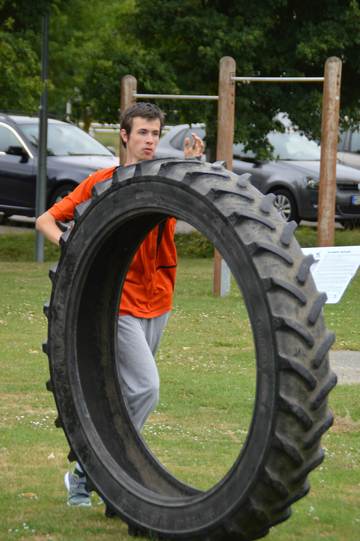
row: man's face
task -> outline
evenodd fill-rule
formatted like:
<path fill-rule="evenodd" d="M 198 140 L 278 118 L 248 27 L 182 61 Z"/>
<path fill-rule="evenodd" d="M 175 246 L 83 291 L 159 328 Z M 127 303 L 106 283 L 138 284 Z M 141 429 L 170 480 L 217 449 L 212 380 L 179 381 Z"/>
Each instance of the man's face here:
<path fill-rule="evenodd" d="M 153 159 L 160 136 L 160 120 L 158 119 L 150 120 L 139 117 L 135 117 L 133 120 L 132 128 L 129 136 L 123 128 L 121 131 L 122 140 L 126 143 L 126 166 L 140 161 Z"/>

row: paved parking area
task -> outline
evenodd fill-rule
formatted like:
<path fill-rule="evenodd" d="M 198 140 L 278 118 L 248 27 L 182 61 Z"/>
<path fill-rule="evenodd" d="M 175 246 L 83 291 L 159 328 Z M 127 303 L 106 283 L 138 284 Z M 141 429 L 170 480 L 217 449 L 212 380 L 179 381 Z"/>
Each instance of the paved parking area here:
<path fill-rule="evenodd" d="M 35 218 L 28 217 L 22 216 L 12 216 L 6 220 L 4 224 L 0 222 L 0 234 L 18 234 L 22 232 L 26 232 L 30 230 L 34 227 L 35 222 Z M 3 219 L 3 215 L 4 214 L 0 213 L 0 219 Z"/>
<path fill-rule="evenodd" d="M 338 375 L 338 384 L 345 384 L 360 383 L 360 351 L 352 351 L 345 350 L 341 351 L 330 351 L 330 363 L 332 370 Z"/>

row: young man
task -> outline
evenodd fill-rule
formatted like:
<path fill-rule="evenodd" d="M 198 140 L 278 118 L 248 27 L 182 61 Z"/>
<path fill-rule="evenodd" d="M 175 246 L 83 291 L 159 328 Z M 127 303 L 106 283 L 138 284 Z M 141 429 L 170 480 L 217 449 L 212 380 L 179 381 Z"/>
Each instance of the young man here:
<path fill-rule="evenodd" d="M 174 239 L 176 219 L 168 218 L 162 227 L 157 226 L 148 234 L 138 249 L 130 266 L 123 288 L 119 310 L 117 340 L 117 356 L 116 361 L 123 390 L 134 425 L 140 431 L 149 415 L 157 405 L 159 394 L 159 378 L 155 358 L 155 354 L 171 311 L 176 271 L 176 251 Z M 120 134 L 126 150 L 126 166 L 145 160 L 153 160 L 164 122 L 164 114 L 153 104 L 139 102 L 127 109 L 122 116 Z M 76 206 L 91 197 L 92 188 L 96 183 L 112 178 L 114 167 L 95 172 L 86 179 L 71 193 L 39 217 L 36 221 L 36 228 L 55 244 L 59 244 L 62 232 L 57 225 L 57 221 L 67 221 L 73 218 Z M 65 475 L 65 481 L 68 491 L 68 504 L 72 506 L 90 506 L 91 502 L 86 483 L 86 476 L 78 462 L 73 473 L 69 472 Z M 184 149 L 184 157 L 188 158 L 201 156 L 204 148 L 202 140 L 193 133 L 193 143 L 186 139 Z"/>

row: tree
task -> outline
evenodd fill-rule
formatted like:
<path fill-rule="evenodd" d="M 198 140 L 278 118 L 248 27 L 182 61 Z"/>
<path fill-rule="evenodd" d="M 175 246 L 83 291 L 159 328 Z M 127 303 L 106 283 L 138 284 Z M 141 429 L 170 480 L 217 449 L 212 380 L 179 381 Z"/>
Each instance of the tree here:
<path fill-rule="evenodd" d="M 112 34 L 112 21 L 117 15 L 121 7 L 133 3 L 128 1 L 117 2 L 110 0 L 105 3 L 98 0 L 73 0 L 68 4 L 54 10 L 51 16 L 50 39 L 50 59 L 49 66 L 52 89 L 49 95 L 49 108 L 52 112 L 61 116 L 65 114 L 66 104 L 69 100 L 72 104 L 72 118 L 76 120 L 82 119 L 88 115 L 89 106 L 93 108 L 96 101 L 88 91 L 87 84 L 90 78 L 89 74 L 92 70 L 93 64 L 98 58 L 100 62 L 106 60 L 106 52 L 103 47 L 103 40 L 111 39 Z M 94 91 L 94 85 L 90 85 Z"/>
<path fill-rule="evenodd" d="M 41 46 L 41 25 L 42 17 L 46 10 L 56 9 L 61 5 L 67 4 L 70 0 L 37 0 L 35 10 L 33 3 L 23 0 L 0 0 L 0 63 L 1 67 L 0 78 L 0 89 L 2 106 L 3 110 L 22 112 L 33 114 L 38 111 L 41 92 L 42 91 L 40 50 Z"/>
<path fill-rule="evenodd" d="M 359 45 L 360 9 L 357 1 L 329 0 L 312 1 L 308 0 L 273 0 L 268 2 L 236 0 L 143 0 L 136 2 L 136 14 L 129 23 L 133 32 L 149 54 L 155 52 L 161 63 L 175 75 L 174 81 L 182 93 L 217 93 L 218 63 L 222 56 L 228 55 L 236 58 L 238 75 L 289 76 L 319 76 L 323 75 L 325 59 L 331 56 L 339 56 L 343 62 L 342 107 L 342 122 L 348 117 L 353 121 L 360 121 L 360 105 L 358 91 L 360 80 L 360 64 Z M 297 125 L 308 134 L 318 137 L 320 132 L 320 122 L 322 90 L 318 85 L 279 85 L 237 85 L 237 111 L 236 138 L 261 152 L 266 147 L 265 134 L 275 126 L 273 118 L 279 111 L 286 111 Z M 176 104 L 183 117 L 199 120 L 199 112 L 208 123 L 214 123 L 215 112 L 213 106 L 209 105 L 200 109 L 197 104 L 185 105 Z"/>
<path fill-rule="evenodd" d="M 360 61 L 359 46 L 360 8 L 357 0 L 278 0 L 246 2 L 242 0 L 109 0 L 37 0 L 36 8 L 26 0 L 0 0 L 0 59 L 1 63 L 0 86 L 3 108 L 36 112 L 41 90 L 40 77 L 41 19 L 45 9 L 50 9 L 49 68 L 49 112 L 64 117 L 67 100 L 73 103 L 73 119 L 83 118 L 90 111 L 93 118 L 102 121 L 118 121 L 120 78 L 130 72 L 138 78 L 139 92 L 216 94 L 218 90 L 218 67 L 221 56 L 233 56 L 237 64 L 237 75 L 318 76 L 323 74 L 325 59 L 330 56 L 339 56 L 343 62 L 343 79 L 341 101 L 341 120 L 343 124 L 360 122 L 360 103 L 358 93 L 360 78 Z M 258 152 L 260 158 L 266 151 L 266 133 L 274 127 L 274 115 L 285 110 L 297 125 L 308 134 L 319 137 L 322 90 L 320 85 L 301 85 L 237 84 L 237 109 L 236 138 Z M 208 145 L 215 139 L 216 102 L 162 102 L 158 103 L 167 113 L 167 123 L 205 121 L 208 126 Z"/>
<path fill-rule="evenodd" d="M 1 101 L 3 110 L 13 110 L 35 112 L 39 105 L 39 98 L 41 90 L 40 74 L 38 68 L 38 58 L 26 39 L 15 36 L 5 28 L 3 23 L 0 33 L 0 93 L 2 97 Z"/>
<path fill-rule="evenodd" d="M 165 83 L 172 93 L 179 90 L 174 83 L 174 75 L 167 65 L 161 62 L 158 53 L 154 50 L 148 51 L 143 48 L 140 41 L 134 37 L 128 28 L 128 21 L 134 18 L 134 2 L 130 0 L 121 1 L 115 0 L 104 5 L 94 0 L 94 8 L 98 6 L 97 26 L 93 26 L 92 33 L 88 30 L 86 44 L 84 48 L 83 77 L 78 82 L 77 86 L 81 99 L 82 107 L 86 106 L 91 109 L 93 117 L 100 121 L 109 122 L 117 122 L 119 118 L 120 96 L 120 86 L 121 78 L 130 73 L 137 77 L 142 86 L 142 90 L 150 90 L 159 91 L 160 85 Z"/>
<path fill-rule="evenodd" d="M 134 0 L 108 0 L 105 4 L 99 0 L 73 0 L 69 4 L 53 10 L 50 33 L 50 75 L 52 88 L 49 94 L 49 110 L 60 115 L 64 114 L 67 100 L 72 102 L 72 120 L 83 120 L 87 124 L 93 119 L 105 122 L 115 122 L 119 121 L 120 85 L 121 78 L 131 72 L 140 79 L 145 86 L 153 84 L 153 80 L 166 80 L 170 86 L 171 81 L 155 51 L 150 53 L 145 52 L 140 42 L 133 37 L 127 28 L 127 20 L 133 16 Z M 174 92 L 178 89 L 172 86 Z"/>
<path fill-rule="evenodd" d="M 97 97 L 96 87 L 92 84 L 92 74 L 98 58 L 100 66 L 107 61 L 106 43 L 119 43 L 119 38 L 114 29 L 114 24 L 123 12 L 128 13 L 132 8 L 133 0 L 108 0 L 105 4 L 99 0 L 37 0 L 36 5 L 26 0 L 0 0 L 0 59 L 1 63 L 0 86 L 3 109 L 33 114 L 38 111 L 41 91 L 41 36 L 42 17 L 46 10 L 50 13 L 49 44 L 49 113 L 61 117 L 65 115 L 67 101 L 72 101 L 75 119 L 82 119 L 90 104 L 96 111 Z M 114 75 L 109 72 L 106 86 L 113 87 Z M 117 105 L 112 111 L 118 110 L 118 89 L 111 100 Z M 121 46 L 125 44 L 125 39 L 121 37 Z M 116 119 L 117 114 L 113 114 L 112 120 Z"/>

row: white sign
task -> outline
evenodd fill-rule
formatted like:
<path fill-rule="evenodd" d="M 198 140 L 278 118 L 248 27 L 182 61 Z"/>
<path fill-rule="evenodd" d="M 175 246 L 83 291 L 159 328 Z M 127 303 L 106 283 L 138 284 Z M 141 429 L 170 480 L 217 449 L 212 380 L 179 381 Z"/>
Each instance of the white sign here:
<path fill-rule="evenodd" d="M 311 266 L 311 270 L 317 289 L 321 292 L 325 292 L 328 298 L 326 303 L 338 303 L 351 280 L 356 273 L 360 263 L 360 246 L 344 246 L 342 247 L 326 247 L 304 248 L 302 250 L 305 255 L 313 254 L 316 262 Z"/>

